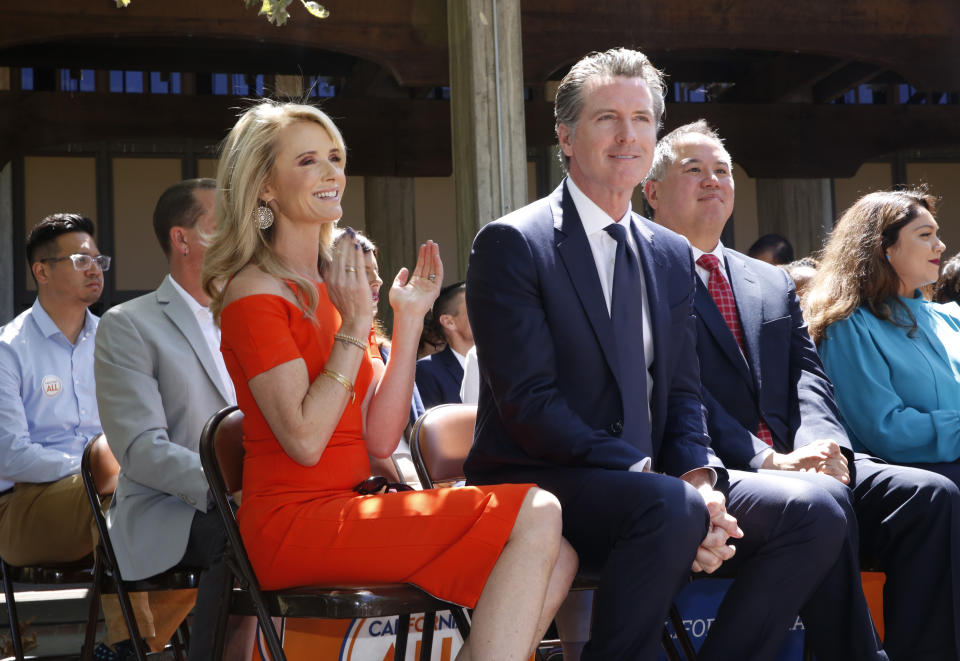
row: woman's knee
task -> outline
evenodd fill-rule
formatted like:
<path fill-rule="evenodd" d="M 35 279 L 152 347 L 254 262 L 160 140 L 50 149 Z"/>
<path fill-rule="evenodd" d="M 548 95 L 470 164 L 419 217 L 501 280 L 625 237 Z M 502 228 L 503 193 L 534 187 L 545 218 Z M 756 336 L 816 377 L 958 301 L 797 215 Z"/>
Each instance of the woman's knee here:
<path fill-rule="evenodd" d="M 517 516 L 510 538 L 515 539 L 519 536 L 532 536 L 542 543 L 552 540 L 559 546 L 562 530 L 562 514 L 560 502 L 552 493 L 537 487 L 532 487 L 525 496 Z"/>

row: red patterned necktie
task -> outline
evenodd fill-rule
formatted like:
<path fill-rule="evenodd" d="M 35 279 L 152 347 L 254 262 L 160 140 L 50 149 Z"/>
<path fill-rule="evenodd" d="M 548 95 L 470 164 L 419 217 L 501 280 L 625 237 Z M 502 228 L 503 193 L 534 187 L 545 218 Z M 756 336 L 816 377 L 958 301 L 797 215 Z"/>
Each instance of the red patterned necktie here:
<path fill-rule="evenodd" d="M 735 299 L 731 288 L 720 266 L 719 260 L 715 255 L 705 253 L 698 258 L 697 265 L 709 271 L 708 291 L 736 340 L 741 352 L 745 355 L 745 350 L 742 330 L 737 311 Z M 757 432 L 757 436 L 768 445 L 773 446 L 772 432 L 761 418 Z"/>

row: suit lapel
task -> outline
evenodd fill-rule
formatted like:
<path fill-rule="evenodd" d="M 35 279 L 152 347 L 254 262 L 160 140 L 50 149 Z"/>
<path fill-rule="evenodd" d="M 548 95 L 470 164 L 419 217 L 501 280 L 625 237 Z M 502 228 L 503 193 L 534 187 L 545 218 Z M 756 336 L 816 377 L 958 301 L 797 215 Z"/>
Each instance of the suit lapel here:
<path fill-rule="evenodd" d="M 730 250 L 724 249 L 724 254 L 731 285 L 735 298 L 745 342 L 747 355 L 755 382 L 760 372 L 760 357 L 759 353 L 760 333 L 763 321 L 763 296 L 757 276 L 752 272 L 746 262 Z"/>
<path fill-rule="evenodd" d="M 616 343 L 611 319 L 605 301 L 593 255 L 577 210 L 564 183 L 550 196 L 550 205 L 553 212 L 557 251 L 570 277 L 574 289 L 585 311 L 605 358 L 619 385 L 619 363 L 616 353 Z"/>
<path fill-rule="evenodd" d="M 156 292 L 157 300 L 162 311 L 180 331 L 191 347 L 208 376 L 225 401 L 230 401 L 230 395 L 226 391 L 218 370 L 199 325 L 192 312 L 180 295 L 166 277 Z"/>
<path fill-rule="evenodd" d="M 703 324 L 714 338 L 738 373 L 742 376 L 747 383 L 752 385 L 752 379 L 747 364 L 734 336 L 709 293 L 707 288 L 697 275 L 696 288 L 694 300 L 694 309 Z"/>
<path fill-rule="evenodd" d="M 454 354 L 453 350 L 448 345 L 444 350 L 437 355 L 438 359 L 454 380 L 461 383 L 463 379 L 463 369 L 458 359 Z"/>

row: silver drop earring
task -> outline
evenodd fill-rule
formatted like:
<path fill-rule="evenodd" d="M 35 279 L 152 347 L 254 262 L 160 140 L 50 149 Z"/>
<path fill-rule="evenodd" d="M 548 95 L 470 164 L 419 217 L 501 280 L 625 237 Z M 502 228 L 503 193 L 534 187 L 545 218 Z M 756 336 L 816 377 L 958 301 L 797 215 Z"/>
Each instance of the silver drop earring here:
<path fill-rule="evenodd" d="M 255 212 L 255 221 L 259 229 L 264 230 L 270 228 L 273 224 L 275 219 L 272 211 L 267 205 L 259 205 Z"/>

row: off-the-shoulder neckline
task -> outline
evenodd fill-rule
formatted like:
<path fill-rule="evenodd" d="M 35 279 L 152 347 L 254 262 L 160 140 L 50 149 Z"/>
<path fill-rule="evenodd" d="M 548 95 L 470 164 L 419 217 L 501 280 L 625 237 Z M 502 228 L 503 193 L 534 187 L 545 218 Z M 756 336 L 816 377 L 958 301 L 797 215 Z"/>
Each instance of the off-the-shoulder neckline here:
<path fill-rule="evenodd" d="M 261 298 L 265 297 L 270 298 L 278 298 L 285 302 L 292 307 L 298 307 L 297 304 L 280 294 L 264 292 L 262 293 L 257 293 L 249 294 L 233 300 L 224 306 L 223 311 L 225 311 L 231 306 L 238 302 L 253 298 Z M 325 287 L 325 281 L 320 281 L 314 283 L 318 289 L 321 287 Z"/>

